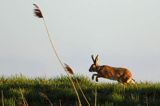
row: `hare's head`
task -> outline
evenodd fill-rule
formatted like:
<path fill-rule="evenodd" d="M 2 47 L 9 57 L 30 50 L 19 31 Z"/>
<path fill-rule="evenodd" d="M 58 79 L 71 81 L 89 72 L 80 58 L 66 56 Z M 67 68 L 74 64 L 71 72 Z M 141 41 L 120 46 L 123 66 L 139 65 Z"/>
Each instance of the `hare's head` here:
<path fill-rule="evenodd" d="M 93 55 L 91 55 L 92 61 L 93 59 L 93 64 L 90 66 L 89 71 L 90 72 L 96 72 L 97 70 L 98 65 L 99 67 L 98 58 L 98 54 L 95 59 Z"/>

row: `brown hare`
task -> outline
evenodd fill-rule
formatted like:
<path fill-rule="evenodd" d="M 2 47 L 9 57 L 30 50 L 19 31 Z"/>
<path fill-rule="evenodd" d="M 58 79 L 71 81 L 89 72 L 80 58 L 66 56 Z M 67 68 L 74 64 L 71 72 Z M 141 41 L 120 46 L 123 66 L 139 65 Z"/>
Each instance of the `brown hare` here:
<path fill-rule="evenodd" d="M 132 79 L 132 75 L 131 72 L 127 69 L 125 68 L 113 67 L 106 65 L 104 65 L 100 66 L 98 62 L 99 58 L 98 60 L 98 54 L 94 60 L 94 56 L 92 54 L 91 58 L 92 56 L 93 63 L 90 68 L 89 71 L 90 72 L 97 72 L 97 74 L 93 74 L 92 76 L 92 80 L 94 80 L 95 75 L 96 76 L 96 80 L 98 83 L 98 79 L 99 77 L 106 78 L 111 80 L 115 80 L 123 84 L 134 83 L 136 82 Z"/>

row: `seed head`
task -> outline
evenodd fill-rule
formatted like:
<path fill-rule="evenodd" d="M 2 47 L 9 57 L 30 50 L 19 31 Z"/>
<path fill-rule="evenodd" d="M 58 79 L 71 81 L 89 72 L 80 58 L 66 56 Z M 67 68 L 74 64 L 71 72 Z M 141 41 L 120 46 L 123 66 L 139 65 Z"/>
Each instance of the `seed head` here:
<path fill-rule="evenodd" d="M 39 5 L 33 4 L 35 7 L 34 12 L 35 16 L 37 16 L 39 18 L 43 18 L 42 12 L 41 11 L 39 7 L 37 6 Z"/>
<path fill-rule="evenodd" d="M 74 73 L 72 69 L 69 65 L 65 64 L 64 64 L 67 72 L 71 74 L 72 76 Z"/>

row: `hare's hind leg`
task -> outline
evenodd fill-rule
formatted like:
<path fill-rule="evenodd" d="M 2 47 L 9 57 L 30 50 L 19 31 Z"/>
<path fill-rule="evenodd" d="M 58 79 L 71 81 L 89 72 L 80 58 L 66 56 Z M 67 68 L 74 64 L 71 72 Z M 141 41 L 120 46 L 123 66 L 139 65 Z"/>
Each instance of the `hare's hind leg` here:
<path fill-rule="evenodd" d="M 130 82 L 133 84 L 136 84 L 136 82 L 133 78 Z"/>
<path fill-rule="evenodd" d="M 132 78 L 130 78 L 126 80 L 126 83 L 131 83 L 132 82 Z"/>

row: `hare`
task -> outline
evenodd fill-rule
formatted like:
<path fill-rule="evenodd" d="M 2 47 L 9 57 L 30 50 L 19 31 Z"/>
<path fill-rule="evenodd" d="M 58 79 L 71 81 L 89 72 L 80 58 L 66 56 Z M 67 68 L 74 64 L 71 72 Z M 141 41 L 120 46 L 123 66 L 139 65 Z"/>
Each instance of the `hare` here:
<path fill-rule="evenodd" d="M 97 72 L 97 74 L 93 74 L 92 76 L 92 80 L 94 80 L 95 75 L 96 76 L 96 80 L 98 83 L 98 79 L 99 77 L 106 78 L 111 80 L 115 80 L 123 84 L 134 83 L 136 82 L 132 79 L 132 75 L 131 72 L 127 69 L 125 68 L 113 67 L 106 65 L 104 65 L 100 66 L 98 62 L 99 58 L 98 60 L 98 54 L 94 60 L 94 56 L 92 55 L 91 57 L 93 61 L 93 64 L 90 66 L 89 71 L 90 72 Z"/>

